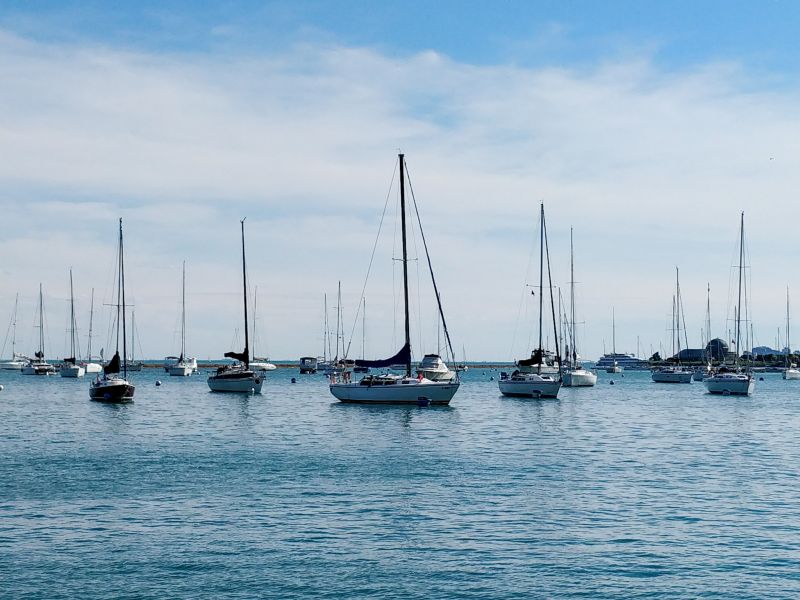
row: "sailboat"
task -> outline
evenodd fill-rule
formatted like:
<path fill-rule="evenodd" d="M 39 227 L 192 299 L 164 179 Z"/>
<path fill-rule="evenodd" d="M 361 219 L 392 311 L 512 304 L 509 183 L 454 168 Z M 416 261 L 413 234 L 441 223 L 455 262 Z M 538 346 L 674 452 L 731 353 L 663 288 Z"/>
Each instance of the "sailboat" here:
<path fill-rule="evenodd" d="M 711 374 L 712 354 L 710 344 L 711 339 L 710 336 L 711 327 L 710 322 L 710 284 L 707 284 L 707 299 L 706 318 L 705 329 L 703 337 L 705 338 L 704 345 L 705 351 L 704 349 L 706 363 L 704 366 L 695 368 L 693 375 L 693 381 L 702 381 L 703 379 Z"/>
<path fill-rule="evenodd" d="M 102 372 L 102 365 L 93 361 L 92 352 L 93 320 L 94 288 L 92 288 L 91 294 L 90 313 L 87 350 L 87 360 L 81 363 L 87 374 L 94 374 Z"/>
<path fill-rule="evenodd" d="M 18 307 L 18 300 L 19 294 L 16 293 L 14 309 L 11 320 L 9 324 L 9 328 L 11 333 L 11 341 L 12 357 L 10 360 L 0 362 L 0 370 L 15 370 L 20 371 L 28 363 L 30 359 L 24 355 L 16 352 L 16 331 Z M 4 341 L 3 354 L 5 351 L 5 343 Z M 5 338 L 8 339 L 8 330 Z"/>
<path fill-rule="evenodd" d="M 137 330 L 136 327 L 135 310 L 132 310 L 131 319 L 131 356 L 130 361 L 128 361 L 126 365 L 127 371 L 137 372 L 142 370 L 143 364 L 141 361 L 136 361 L 135 356 L 135 346 Z"/>
<path fill-rule="evenodd" d="M 681 311 L 682 303 L 680 291 L 679 276 L 679 270 L 676 266 L 676 294 L 673 299 L 673 311 L 672 316 L 673 326 L 672 330 L 673 334 L 673 351 L 677 364 L 660 368 L 653 371 L 651 376 L 653 381 L 657 383 L 691 383 L 693 376 L 693 371 L 680 365 L 681 345 L 680 337 L 681 331 Z"/>
<path fill-rule="evenodd" d="M 384 360 L 355 360 L 355 366 L 383 369 L 398 364 L 403 364 L 405 371 L 403 375 L 388 373 L 364 376 L 360 381 L 351 382 L 349 370 L 341 375 L 343 381 L 339 382 L 337 374 L 331 377 L 330 390 L 333 396 L 344 403 L 448 405 L 460 386 L 458 379 L 443 382 L 433 381 L 421 375 L 412 378 L 412 359 L 410 335 L 408 269 L 406 217 L 405 186 L 406 182 L 404 153 L 398 155 L 399 169 L 399 179 L 404 300 L 404 346 L 393 356 Z M 417 211 L 419 229 L 425 250 L 434 291 L 446 338 L 452 350 L 440 298 L 419 216 Z"/>
<path fill-rule="evenodd" d="M 119 226 L 117 282 L 116 351 L 109 364 L 104 367 L 102 376 L 98 375 L 90 384 L 90 399 L 96 401 L 114 403 L 133 402 L 136 387 L 127 380 L 127 340 L 124 254 L 122 219 L 120 217 Z M 120 336 L 122 344 L 122 359 L 119 352 Z"/>
<path fill-rule="evenodd" d="M 170 376 L 176 376 L 185 377 L 190 376 L 193 372 L 193 368 L 191 362 L 186 356 L 185 330 L 186 324 L 185 296 L 186 284 L 186 276 L 185 261 L 182 262 L 182 300 L 181 323 L 181 351 L 180 356 L 177 361 L 169 366 L 168 372 Z"/>
<path fill-rule="evenodd" d="M 253 370 L 264 371 L 271 371 L 277 368 L 275 364 L 271 363 L 267 357 L 256 357 L 256 342 L 258 341 L 257 328 L 257 310 L 258 288 L 256 285 L 254 296 L 253 321 L 253 358 L 250 362 L 250 366 Z"/>
<path fill-rule="evenodd" d="M 596 385 L 597 379 L 596 374 L 584 368 L 579 361 L 579 356 L 577 350 L 577 339 L 575 313 L 575 295 L 574 290 L 575 284 L 574 273 L 573 231 L 571 227 L 570 232 L 570 300 L 571 320 L 569 333 L 571 338 L 571 352 L 568 353 L 568 367 L 562 377 L 564 387 L 590 387 Z"/>
<path fill-rule="evenodd" d="M 339 357 L 340 345 L 340 341 L 343 353 L 344 351 L 342 308 L 341 291 L 341 281 L 339 281 L 338 286 L 337 302 L 336 313 L 337 317 L 336 322 L 336 338 L 335 355 L 328 361 L 317 367 L 322 368 L 325 375 L 329 377 L 332 375 L 342 375 L 348 368 L 348 366 L 352 366 L 352 362 Z M 327 316 L 327 307 L 326 309 L 326 318 Z M 328 344 L 330 342 L 328 337 Z"/>
<path fill-rule="evenodd" d="M 211 391 L 218 392 L 251 393 L 260 395 L 263 382 L 263 376 L 256 373 L 250 367 L 247 303 L 247 279 L 245 246 L 244 219 L 241 219 L 242 257 L 245 347 L 241 353 L 231 351 L 224 353 L 225 357 L 235 359 L 236 363 L 218 368 L 216 372 L 208 377 L 207 383 Z"/>
<path fill-rule="evenodd" d="M 613 306 L 612 308 L 612 362 L 605 370 L 606 372 L 611 374 L 620 373 L 623 371 L 623 367 L 619 365 L 617 359 L 617 355 L 615 347 L 615 312 Z"/>
<path fill-rule="evenodd" d="M 76 352 L 77 346 L 74 302 L 73 279 L 72 270 L 70 267 L 70 357 L 64 358 L 60 370 L 60 377 L 75 378 L 83 377 L 85 373 L 85 368 L 81 365 L 77 364 Z"/>
<path fill-rule="evenodd" d="M 39 322 L 38 326 L 39 332 L 39 347 L 33 358 L 29 360 L 27 364 L 22 369 L 22 374 L 29 375 L 50 375 L 56 372 L 55 366 L 46 362 L 45 357 L 43 310 L 43 300 L 42 285 L 40 282 L 39 305 Z"/>
<path fill-rule="evenodd" d="M 786 312 L 786 343 L 785 366 L 783 373 L 783 379 L 788 380 L 800 380 L 800 371 L 795 364 L 791 362 L 790 330 L 789 307 L 789 290 L 787 285 Z"/>
<path fill-rule="evenodd" d="M 740 353 L 742 292 L 743 276 L 745 267 L 744 262 L 744 212 L 741 212 L 741 220 L 739 242 L 738 289 L 738 302 L 735 308 L 735 360 L 733 365 L 722 365 L 709 377 L 704 380 L 709 393 L 728 395 L 749 395 L 753 393 L 755 386 L 755 380 L 750 370 L 742 368 L 739 362 Z"/>
<path fill-rule="evenodd" d="M 502 373 L 498 383 L 500 392 L 507 396 L 519 396 L 539 398 L 556 398 L 562 384 L 561 377 L 561 363 L 558 361 L 558 374 L 544 373 L 545 363 L 545 352 L 543 346 L 543 304 L 544 294 L 543 279 L 545 254 L 547 250 L 547 264 L 551 309 L 553 313 L 553 329 L 556 341 L 556 355 L 559 356 L 557 329 L 554 308 L 552 281 L 550 275 L 549 250 L 546 245 L 546 231 L 544 205 L 542 204 L 540 210 L 540 227 L 539 312 L 538 316 L 539 328 L 538 348 L 534 352 L 530 360 L 524 361 L 518 361 L 518 365 L 525 363 L 536 371 L 530 372 L 523 372 L 521 368 L 509 375 Z"/>

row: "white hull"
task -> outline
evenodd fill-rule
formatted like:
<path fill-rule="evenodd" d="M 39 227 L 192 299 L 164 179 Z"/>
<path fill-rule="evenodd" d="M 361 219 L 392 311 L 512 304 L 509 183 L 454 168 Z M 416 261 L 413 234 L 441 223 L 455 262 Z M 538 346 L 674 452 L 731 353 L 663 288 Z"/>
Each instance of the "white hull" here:
<path fill-rule="evenodd" d="M 8 361 L 0 363 L 0 370 L 14 370 L 18 371 L 22 370 L 27 363 L 23 361 L 17 361 L 11 360 L 13 361 Z"/>
<path fill-rule="evenodd" d="M 573 371 L 566 371 L 563 375 L 562 382 L 564 387 L 588 387 L 595 386 L 597 381 L 597 375 L 585 369 L 577 369 Z"/>
<path fill-rule="evenodd" d="M 333 396 L 343 403 L 384 404 L 415 404 L 448 405 L 461 384 L 457 382 L 434 382 L 426 379 L 410 378 L 393 378 L 387 383 L 377 383 L 386 379 L 376 378 L 374 386 L 362 383 L 371 379 L 366 377 L 362 382 L 352 383 L 330 383 L 330 390 Z"/>
<path fill-rule="evenodd" d="M 789 368 L 783 372 L 783 379 L 788 380 L 800 380 L 800 370 L 792 368 Z"/>
<path fill-rule="evenodd" d="M 77 365 L 70 365 L 61 365 L 60 372 L 60 376 L 67 378 L 77 378 L 85 376 L 85 370 L 83 366 Z"/>
<path fill-rule="evenodd" d="M 22 368 L 22 374 L 27 375 L 51 375 L 55 374 L 56 370 L 54 366 L 48 363 L 35 363 L 31 364 L 28 364 Z"/>
<path fill-rule="evenodd" d="M 686 384 L 691 383 L 693 376 L 693 371 L 653 371 L 652 376 L 652 380 L 657 383 L 675 383 Z"/>
<path fill-rule="evenodd" d="M 732 395 L 749 395 L 753 393 L 755 385 L 755 381 L 752 376 L 740 374 L 720 374 L 705 379 L 704 381 L 709 393 L 715 394 Z"/>
<path fill-rule="evenodd" d="M 191 364 L 175 364 L 170 366 L 168 372 L 170 376 L 174 376 L 187 377 L 191 375 L 193 371 Z"/>
<path fill-rule="evenodd" d="M 455 380 L 456 372 L 448 370 L 444 371 L 418 369 L 417 373 L 422 375 L 425 378 L 431 381 L 443 382 Z"/>
<path fill-rule="evenodd" d="M 614 374 L 617 373 L 621 373 L 623 370 L 623 368 L 619 366 L 614 366 L 610 367 L 607 367 L 605 370 L 606 373 Z"/>
<path fill-rule="evenodd" d="M 498 383 L 500 392 L 504 395 L 509 396 L 513 396 L 539 398 L 557 398 L 558 392 L 561 386 L 561 381 L 548 376 L 540 376 L 533 374 L 524 375 L 500 380 Z"/>
<path fill-rule="evenodd" d="M 142 370 L 142 364 L 143 363 L 140 362 L 136 363 L 131 363 L 127 364 L 127 366 L 126 370 L 130 372 L 137 372 Z"/>
<path fill-rule="evenodd" d="M 253 377 L 232 379 L 223 377 L 212 376 L 208 378 L 208 385 L 211 391 L 216 392 L 245 393 L 260 394 L 263 383 L 263 377 L 253 375 Z"/>
<path fill-rule="evenodd" d="M 101 373 L 103 369 L 101 364 L 95 363 L 90 362 L 88 363 L 83 363 L 82 365 L 84 369 L 86 374 L 92 374 Z"/>
<path fill-rule="evenodd" d="M 250 361 L 249 365 L 251 369 L 261 371 L 271 371 L 277 369 L 276 365 L 268 362 L 256 361 Z"/>
<path fill-rule="evenodd" d="M 707 368 L 697 368 L 693 373 L 693 380 L 698 382 L 703 380 L 711 375 L 711 371 Z"/>

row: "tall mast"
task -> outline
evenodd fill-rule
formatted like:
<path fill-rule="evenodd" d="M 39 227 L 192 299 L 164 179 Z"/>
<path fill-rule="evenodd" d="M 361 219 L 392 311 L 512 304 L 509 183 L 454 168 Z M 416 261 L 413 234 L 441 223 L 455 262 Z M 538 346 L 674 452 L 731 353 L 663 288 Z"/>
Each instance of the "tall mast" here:
<path fill-rule="evenodd" d="M 612 306 L 612 354 L 616 355 L 615 343 L 615 307 Z M 616 361 L 616 356 L 615 357 L 614 361 L 615 359 Z"/>
<path fill-rule="evenodd" d="M 740 239 L 740 246 L 738 274 L 738 297 L 736 321 L 736 365 L 739 361 L 740 347 L 740 332 L 741 310 L 742 286 L 742 278 L 744 254 L 744 235 L 743 231 L 744 225 L 744 210 L 741 214 Z"/>
<path fill-rule="evenodd" d="M 242 248 L 243 278 L 244 317 L 244 323 L 245 345 L 244 351 L 245 363 L 245 368 L 249 368 L 249 345 L 248 324 L 247 301 L 247 290 L 246 267 L 245 241 L 244 228 L 245 218 L 241 220 Z"/>
<path fill-rule="evenodd" d="M 91 294 L 90 313 L 90 317 L 88 333 L 87 361 L 91 361 L 92 357 L 91 351 L 91 347 L 93 328 L 93 306 L 94 292 L 94 288 L 92 288 Z"/>
<path fill-rule="evenodd" d="M 786 300 L 786 346 L 785 363 L 787 367 L 789 366 L 790 344 L 790 328 L 789 305 L 789 289 L 787 285 Z"/>
<path fill-rule="evenodd" d="M 19 295 L 17 291 L 15 298 L 15 303 L 13 319 L 12 324 L 12 360 L 16 359 L 15 345 L 16 333 L 17 318 L 18 304 L 18 297 Z"/>
<path fill-rule="evenodd" d="M 185 356 L 185 290 L 186 278 L 185 259 L 182 265 L 182 335 L 181 356 L 182 360 Z"/>
<path fill-rule="evenodd" d="M 40 291 L 39 314 L 39 326 L 40 330 L 39 335 L 39 350 L 41 354 L 40 360 L 44 360 L 44 344 L 43 321 L 43 300 L 42 285 L 40 282 Z"/>
<path fill-rule="evenodd" d="M 679 274 L 679 269 L 676 265 L 676 308 L 675 306 L 676 314 L 676 334 L 677 342 L 678 358 L 678 362 L 680 362 L 681 343 L 680 340 L 680 322 L 681 299 L 680 295 Z"/>
<path fill-rule="evenodd" d="M 362 318 L 362 361 L 365 356 L 365 320 L 366 302 L 364 297 L 363 301 Z"/>
<path fill-rule="evenodd" d="M 711 339 L 710 337 L 711 333 L 710 331 L 711 327 L 710 320 L 710 282 L 707 285 L 707 300 L 706 323 L 706 330 L 705 334 L 706 340 L 706 345 L 710 344 Z M 706 352 L 707 359 L 710 363 L 711 355 L 710 346 L 708 352 Z"/>
<path fill-rule="evenodd" d="M 399 160 L 400 191 L 401 213 L 402 251 L 404 293 L 405 345 L 410 349 L 410 329 L 409 306 L 408 276 L 406 226 L 405 201 L 405 184 L 404 161 L 404 154 L 398 154 Z M 411 377 L 411 357 L 409 351 L 407 355 L 406 364 L 406 376 Z"/>
<path fill-rule="evenodd" d="M 76 351 L 75 328 L 74 294 L 73 287 L 73 279 L 72 268 L 70 268 L 70 320 L 71 334 L 70 338 L 71 348 L 71 358 L 76 359 Z"/>
<path fill-rule="evenodd" d="M 570 299 L 571 311 L 572 355 L 572 361 L 573 367 L 577 366 L 576 331 L 575 315 L 574 272 L 574 260 L 573 237 L 573 229 L 571 226 L 570 231 Z"/>
<path fill-rule="evenodd" d="M 336 352 L 335 359 L 338 363 L 338 358 L 340 339 L 341 317 L 341 281 L 338 282 L 336 317 L 337 322 L 336 327 Z"/>
<path fill-rule="evenodd" d="M 127 379 L 127 354 L 126 331 L 125 289 L 124 268 L 124 247 L 123 240 L 122 217 L 119 221 L 119 270 L 121 297 L 122 307 L 121 305 L 122 315 L 122 331 L 123 353 L 123 377 Z M 133 339 L 132 341 L 132 353 L 133 351 Z"/>
<path fill-rule="evenodd" d="M 330 352 L 329 329 L 328 321 L 327 300 L 327 293 L 324 293 L 324 325 L 323 348 L 323 360 L 327 363 L 328 356 L 332 353 Z"/>
<path fill-rule="evenodd" d="M 540 356 L 537 371 L 540 375 L 541 371 L 542 363 L 544 360 L 544 352 L 542 343 L 543 305 L 543 271 L 544 249 L 544 209 L 543 202 L 540 206 L 540 275 L 539 288 L 540 292 L 539 301 L 539 333 L 538 348 Z"/>

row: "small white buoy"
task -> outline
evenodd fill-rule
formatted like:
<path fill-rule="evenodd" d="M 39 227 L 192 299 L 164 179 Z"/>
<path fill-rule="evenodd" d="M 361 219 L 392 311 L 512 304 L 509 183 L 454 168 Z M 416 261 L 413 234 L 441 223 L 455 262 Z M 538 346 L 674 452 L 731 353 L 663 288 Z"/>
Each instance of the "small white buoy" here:
<path fill-rule="evenodd" d="M 161 382 L 160 380 L 156 380 L 155 385 L 158 386 L 156 387 L 161 386 Z"/>
<path fill-rule="evenodd" d="M 2 385 L 0 385 L 0 390 L 1 392 L 4 388 L 4 386 Z"/>

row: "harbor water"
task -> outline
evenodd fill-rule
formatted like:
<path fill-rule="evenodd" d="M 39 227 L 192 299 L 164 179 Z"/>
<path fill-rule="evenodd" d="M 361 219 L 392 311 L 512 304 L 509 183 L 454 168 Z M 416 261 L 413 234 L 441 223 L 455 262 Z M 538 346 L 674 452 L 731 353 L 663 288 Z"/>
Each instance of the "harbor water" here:
<path fill-rule="evenodd" d="M 601 374 L 596 388 L 562 389 L 558 400 L 510 399 L 498 395 L 496 370 L 472 368 L 449 408 L 340 405 L 330 396 L 324 377 L 282 369 L 269 373 L 261 397 L 209 393 L 204 374 L 173 379 L 157 368 L 134 374 L 135 403 L 115 406 L 88 401 L 88 379 L 39 378 L 0 371 L 0 597 L 5 598 L 554 598 L 558 597 L 789 598 L 800 594 L 800 382 L 784 382 L 778 374 L 764 374 L 752 397 L 710 396 L 702 384 L 658 385 L 646 373 Z"/>

